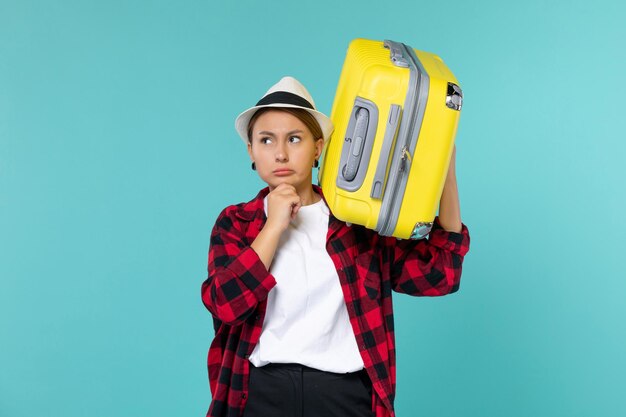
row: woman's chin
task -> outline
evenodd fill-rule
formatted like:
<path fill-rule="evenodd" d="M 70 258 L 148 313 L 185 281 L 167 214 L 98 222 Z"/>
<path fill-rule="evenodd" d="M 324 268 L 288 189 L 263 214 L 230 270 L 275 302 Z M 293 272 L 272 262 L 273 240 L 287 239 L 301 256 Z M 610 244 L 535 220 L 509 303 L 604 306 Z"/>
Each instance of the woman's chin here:
<path fill-rule="evenodd" d="M 311 179 L 302 181 L 298 181 L 297 178 L 289 177 L 285 177 L 281 178 L 273 178 L 265 180 L 271 191 L 272 190 L 282 184 L 287 184 L 292 186 L 297 189 L 300 189 L 307 185 L 311 185 Z"/>

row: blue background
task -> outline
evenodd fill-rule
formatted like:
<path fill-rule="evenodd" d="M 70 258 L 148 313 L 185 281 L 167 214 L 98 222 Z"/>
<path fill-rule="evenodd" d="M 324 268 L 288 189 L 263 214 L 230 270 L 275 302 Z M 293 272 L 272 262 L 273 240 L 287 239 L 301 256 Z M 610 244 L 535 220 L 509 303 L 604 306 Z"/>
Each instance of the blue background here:
<path fill-rule="evenodd" d="M 200 301 L 200 284 L 205 278 L 209 234 L 217 214 L 225 205 L 250 199 L 262 187 L 232 126 L 235 116 L 254 102 L 283 75 L 294 75 L 308 87 L 321 111 L 329 112 L 348 43 L 352 38 L 393 39 L 440 55 L 459 79 L 466 96 L 457 138 L 457 166 L 463 218 L 472 234 L 472 248 L 466 259 L 460 293 L 434 300 L 395 296 L 398 348 L 398 416 L 567 416 L 612 417 L 625 413 L 622 398 L 626 384 L 626 275 L 622 267 L 625 246 L 624 193 L 626 138 L 623 129 L 626 63 L 623 1 L 429 1 L 212 2 L 208 1 L 58 1 L 0 0 L 0 416 L 202 416 L 210 401 L 205 362 L 212 331 L 210 316 Z"/>

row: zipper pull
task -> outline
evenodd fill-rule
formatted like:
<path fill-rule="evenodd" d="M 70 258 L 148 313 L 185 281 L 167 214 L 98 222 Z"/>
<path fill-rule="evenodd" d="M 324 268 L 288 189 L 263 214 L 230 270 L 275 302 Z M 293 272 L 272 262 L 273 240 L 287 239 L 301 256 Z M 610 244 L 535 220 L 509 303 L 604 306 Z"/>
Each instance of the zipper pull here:
<path fill-rule="evenodd" d="M 407 165 L 407 159 L 409 164 L 412 162 L 412 157 L 408 150 L 406 146 L 402 148 L 402 153 L 400 167 L 400 172 L 402 172 L 406 169 Z"/>

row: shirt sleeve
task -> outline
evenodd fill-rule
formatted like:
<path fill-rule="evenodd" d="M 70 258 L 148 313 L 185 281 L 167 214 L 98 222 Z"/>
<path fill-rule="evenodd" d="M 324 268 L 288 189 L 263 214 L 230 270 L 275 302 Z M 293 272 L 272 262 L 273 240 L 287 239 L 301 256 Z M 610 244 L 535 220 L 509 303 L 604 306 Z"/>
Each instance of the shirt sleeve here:
<path fill-rule="evenodd" d="M 467 227 L 463 223 L 461 232 L 449 232 L 442 228 L 437 217 L 436 217 L 431 231 L 427 239 L 417 240 L 398 240 L 394 238 L 389 238 L 388 242 L 391 247 L 391 271 L 390 275 L 393 289 L 398 292 L 416 296 L 441 296 L 455 292 L 459 289 L 463 260 L 469 249 L 470 238 Z"/>
<path fill-rule="evenodd" d="M 208 277 L 202 285 L 201 290 L 202 300 L 207 309 L 218 319 L 226 324 L 235 325 L 244 321 L 254 310 L 259 302 L 265 299 L 270 291 L 276 284 L 275 278 L 269 273 L 257 254 L 246 242 L 244 233 L 237 227 L 239 223 L 234 214 L 234 210 L 227 208 L 219 216 L 212 231 L 208 259 Z"/>

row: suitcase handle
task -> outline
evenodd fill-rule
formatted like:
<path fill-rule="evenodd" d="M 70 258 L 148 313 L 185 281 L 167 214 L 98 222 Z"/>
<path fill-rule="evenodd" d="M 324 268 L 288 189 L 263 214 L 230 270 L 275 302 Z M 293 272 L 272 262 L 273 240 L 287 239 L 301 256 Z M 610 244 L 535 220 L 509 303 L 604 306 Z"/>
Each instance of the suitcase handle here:
<path fill-rule="evenodd" d="M 368 168 L 378 124 L 379 112 L 375 103 L 362 97 L 356 96 L 349 118 L 349 122 L 346 128 L 336 180 L 337 187 L 351 192 L 358 190 L 363 184 Z"/>
<path fill-rule="evenodd" d="M 404 54 L 404 49 L 401 43 L 396 42 L 388 40 L 386 40 L 382 43 L 384 47 L 390 50 L 390 58 L 393 64 L 397 66 L 407 68 L 409 67 L 409 63 L 407 59 Z"/>
<path fill-rule="evenodd" d="M 389 162 L 392 155 L 393 147 L 397 134 L 402 111 L 401 106 L 393 104 L 390 107 L 389 115 L 382 146 L 376 172 L 372 184 L 371 192 L 370 196 L 375 199 L 382 199 L 385 187 L 385 179 Z"/>
<path fill-rule="evenodd" d="M 394 65 L 405 68 L 409 68 L 410 64 L 404 53 L 403 44 L 389 40 L 384 40 L 383 45 L 386 48 L 390 50 L 390 59 Z"/>
<path fill-rule="evenodd" d="M 363 146 L 367 137 L 367 130 L 369 119 L 369 111 L 364 108 L 358 108 L 356 111 L 356 123 L 352 135 L 347 136 L 347 138 L 351 138 L 349 152 L 347 161 L 342 170 L 342 175 L 346 181 L 353 181 L 356 176 L 362 157 Z"/>

